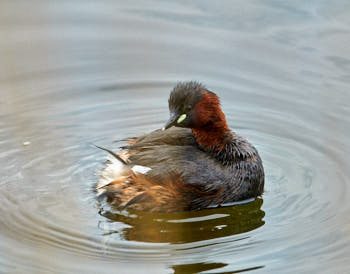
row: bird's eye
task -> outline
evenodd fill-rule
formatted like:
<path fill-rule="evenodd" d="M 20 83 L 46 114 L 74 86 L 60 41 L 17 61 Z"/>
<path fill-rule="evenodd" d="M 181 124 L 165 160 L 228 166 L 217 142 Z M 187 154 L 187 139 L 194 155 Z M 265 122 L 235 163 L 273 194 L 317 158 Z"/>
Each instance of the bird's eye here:
<path fill-rule="evenodd" d="M 188 105 L 185 107 L 185 111 L 188 112 L 192 109 L 192 105 Z"/>

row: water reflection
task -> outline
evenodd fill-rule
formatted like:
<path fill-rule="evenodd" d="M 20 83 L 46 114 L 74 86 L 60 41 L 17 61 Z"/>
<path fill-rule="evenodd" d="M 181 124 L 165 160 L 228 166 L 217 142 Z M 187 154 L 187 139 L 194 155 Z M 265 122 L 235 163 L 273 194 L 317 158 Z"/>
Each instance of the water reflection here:
<path fill-rule="evenodd" d="M 221 263 L 194 263 L 196 264 L 192 264 L 176 265 L 171 268 L 174 270 L 174 274 L 187 273 L 197 273 L 210 270 L 222 268 L 226 266 L 227 266 L 227 264 Z"/>
<path fill-rule="evenodd" d="M 204 271 L 215 270 L 219 270 L 219 271 L 211 272 L 209 273 L 224 274 L 228 274 L 246 272 L 255 270 L 265 267 L 263 266 L 259 266 L 241 269 L 239 269 L 232 271 L 225 271 L 224 268 L 221 272 L 220 269 L 228 265 L 229 264 L 219 263 L 195 263 L 197 264 L 192 264 L 176 265 L 171 268 L 174 270 L 174 274 L 180 274 L 197 273 L 201 273 Z"/>
<path fill-rule="evenodd" d="M 221 1 L 219 6 L 215 1 L 155 1 L 151 7 L 142 1 L 18 1 L 2 0 L 0 4 L 0 141 L 0 273 L 141 273 L 140 269 L 154 273 L 188 273 L 195 272 L 224 273 L 248 271 L 263 273 L 349 273 L 350 237 L 349 169 L 350 139 L 349 107 L 350 59 L 349 43 L 350 25 L 350 1 Z M 145 133 L 163 125 L 164 117 L 168 117 L 167 99 L 170 88 L 179 80 L 199 80 L 220 94 L 229 125 L 256 145 L 263 159 L 268 181 L 262 200 L 246 205 L 169 215 L 144 214 L 139 212 L 117 213 L 104 208 L 99 216 L 92 187 L 96 180 L 94 173 L 102 165 L 105 155 L 88 146 L 92 142 L 110 147 L 114 140 Z M 31 145 L 24 147 L 23 141 L 30 141 Z"/>
<path fill-rule="evenodd" d="M 111 222 L 120 222 L 129 226 L 120 230 L 110 230 L 103 225 L 104 233 L 109 235 L 115 233 L 119 233 L 123 238 L 127 240 L 158 243 L 174 243 L 174 244 L 195 242 L 200 241 L 229 236 L 246 232 L 256 229 L 264 225 L 264 219 L 265 213 L 261 208 L 264 201 L 260 198 L 250 203 L 241 205 L 199 211 L 175 213 L 171 214 L 147 213 L 138 211 L 130 210 L 128 214 L 119 213 L 108 210 L 105 211 L 101 210 L 100 214 L 105 217 Z"/>

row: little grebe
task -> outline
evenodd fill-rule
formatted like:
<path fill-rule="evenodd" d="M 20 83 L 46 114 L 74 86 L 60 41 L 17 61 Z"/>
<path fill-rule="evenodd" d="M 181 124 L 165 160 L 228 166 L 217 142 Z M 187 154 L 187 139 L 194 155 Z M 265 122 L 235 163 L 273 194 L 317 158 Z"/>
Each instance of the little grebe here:
<path fill-rule="evenodd" d="M 188 210 L 198 210 L 222 205 L 257 197 L 262 194 L 264 185 L 264 172 L 262 162 L 256 149 L 244 138 L 231 131 L 227 125 L 225 116 L 221 109 L 218 96 L 200 84 L 195 82 L 177 83 L 170 95 L 169 102 L 170 118 L 163 129 L 154 131 L 143 136 L 127 139 L 127 145 L 122 147 L 118 155 L 107 149 L 102 148 L 113 155 L 108 165 L 101 173 L 101 178 L 96 188 L 98 194 L 102 197 L 107 197 L 107 201 L 120 209 L 127 208 L 156 212 L 174 212 Z"/>

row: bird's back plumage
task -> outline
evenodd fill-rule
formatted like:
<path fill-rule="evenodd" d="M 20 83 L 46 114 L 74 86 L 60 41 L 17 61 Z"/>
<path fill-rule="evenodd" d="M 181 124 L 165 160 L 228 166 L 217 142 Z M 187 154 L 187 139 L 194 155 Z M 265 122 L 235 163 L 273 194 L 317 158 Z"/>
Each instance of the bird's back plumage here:
<path fill-rule="evenodd" d="M 232 141 L 226 148 L 234 157 L 225 157 L 225 153 L 205 150 L 197 144 L 191 130 L 183 128 L 172 128 L 165 131 L 158 130 L 138 138 L 132 138 L 127 145 L 123 146 L 119 154 L 128 164 L 116 163 L 119 159 L 114 159 L 102 173 L 100 187 L 100 193 L 108 198 L 116 207 L 131 207 L 144 210 L 160 212 L 168 212 L 188 210 L 194 210 L 221 205 L 261 195 L 264 177 L 261 160 L 255 149 L 242 137 L 235 135 Z M 115 172 L 112 179 L 110 169 L 116 169 L 117 164 L 120 172 Z M 134 171 L 136 167 L 144 167 L 145 172 Z M 107 185 L 102 188 L 102 184 Z"/>

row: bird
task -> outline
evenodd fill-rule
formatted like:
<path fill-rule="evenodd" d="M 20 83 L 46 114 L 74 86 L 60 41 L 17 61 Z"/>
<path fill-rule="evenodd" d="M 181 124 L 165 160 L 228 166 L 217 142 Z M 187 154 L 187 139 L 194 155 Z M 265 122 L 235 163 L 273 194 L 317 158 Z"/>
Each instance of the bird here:
<path fill-rule="evenodd" d="M 162 129 L 158 129 L 144 135 L 123 139 L 123 144 L 116 153 L 111 150 L 98 146 L 110 154 L 106 166 L 101 170 L 99 179 L 95 188 L 98 198 L 105 198 L 111 206 L 120 210 L 132 209 L 150 212 L 168 213 L 198 210 L 229 205 L 233 203 L 257 198 L 263 194 L 264 186 L 264 170 L 262 161 L 256 148 L 245 138 L 232 131 L 227 124 L 225 115 L 222 110 L 219 97 L 200 83 L 195 81 L 178 82 L 172 90 L 168 101 L 170 117 Z"/>

